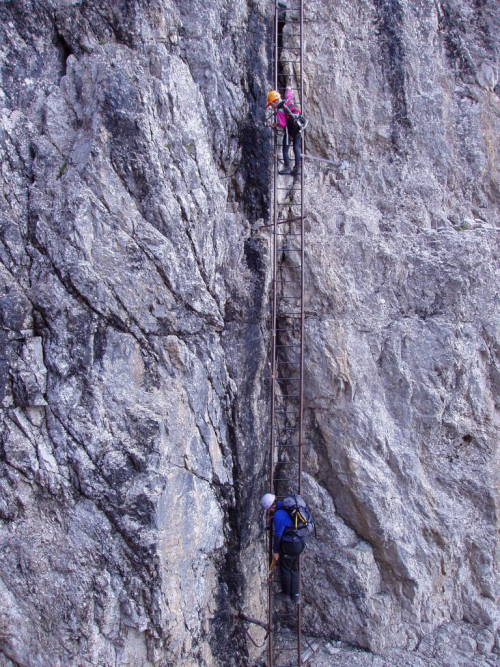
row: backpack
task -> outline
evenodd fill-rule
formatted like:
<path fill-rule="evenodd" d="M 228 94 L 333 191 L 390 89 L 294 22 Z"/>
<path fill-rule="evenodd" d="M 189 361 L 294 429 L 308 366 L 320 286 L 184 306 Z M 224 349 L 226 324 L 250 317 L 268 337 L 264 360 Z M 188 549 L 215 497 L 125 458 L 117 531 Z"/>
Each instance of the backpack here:
<path fill-rule="evenodd" d="M 299 109 L 289 102 L 285 102 L 281 108 L 282 108 L 284 112 L 287 117 L 292 119 L 293 124 L 295 128 L 299 133 L 303 132 L 306 128 L 308 123 L 308 119 L 300 113 Z"/>
<path fill-rule="evenodd" d="M 283 499 L 283 505 L 293 522 L 293 526 L 288 526 L 285 530 L 288 536 L 296 537 L 303 540 L 310 536 L 311 533 L 315 532 L 315 528 L 313 516 L 311 510 L 299 494 L 291 494 Z"/>

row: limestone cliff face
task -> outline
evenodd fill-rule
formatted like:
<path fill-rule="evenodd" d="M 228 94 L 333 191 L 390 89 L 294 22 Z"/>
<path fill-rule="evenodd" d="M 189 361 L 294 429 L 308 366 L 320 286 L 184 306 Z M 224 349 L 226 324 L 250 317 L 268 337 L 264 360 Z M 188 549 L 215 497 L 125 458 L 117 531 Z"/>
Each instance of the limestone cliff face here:
<path fill-rule="evenodd" d="M 337 634 L 379 652 L 395 646 L 417 649 L 423 638 L 451 621 L 467 623 L 477 631 L 472 641 L 489 652 L 499 621 L 499 343 L 498 283 L 499 273 L 499 160 L 497 138 L 500 132 L 498 70 L 499 11 L 492 3 L 377 2 L 340 4 L 325 25 L 313 24 L 306 79 L 318 134 L 309 133 L 309 151 L 334 157 L 339 166 L 329 172 L 308 165 L 310 229 L 308 237 L 309 260 L 308 395 L 310 434 L 315 445 L 308 468 L 325 494 L 324 521 L 336 509 L 339 534 L 320 530 L 327 538 L 313 554 L 304 579 L 326 579 L 328 585 L 313 590 L 318 606 L 305 607 L 313 627 L 336 627 Z M 327 6 L 317 5 L 318 15 L 328 16 Z M 468 639 L 465 660 L 473 660 Z M 327 120 L 320 114 L 329 99 Z M 333 34 L 333 41 L 321 40 L 323 34 Z"/>
<path fill-rule="evenodd" d="M 263 105 L 269 82 L 273 3 L 262 0 L 141 0 L 100 3 L 83 0 L 0 2 L 2 62 L 0 270 L 2 275 L 0 346 L 0 666 L 138 665 L 246 665 L 254 656 L 235 614 L 241 611 L 264 617 L 265 544 L 256 500 L 266 488 L 267 449 L 269 238 L 259 227 L 268 216 L 271 135 L 264 127 Z M 305 491 L 317 515 L 318 535 L 304 558 L 305 624 L 312 633 L 345 641 L 388 656 L 405 650 L 436 665 L 496 665 L 499 645 L 499 310 L 499 12 L 495 2 L 407 0 L 310 1 L 307 5 L 307 152 L 334 163 L 307 162 L 307 427 L 313 445 L 306 461 Z"/>
<path fill-rule="evenodd" d="M 267 188 L 267 145 L 251 114 L 261 109 L 266 77 L 267 22 L 255 4 L 183 2 L 66 2 L 2 3 L 3 92 L 2 133 L 2 337 L 1 622 L 2 664 L 46 665 L 213 664 L 227 654 L 234 663 L 244 646 L 233 622 L 242 580 L 238 564 L 242 536 L 239 481 L 251 480 L 260 459 L 263 372 L 266 356 L 263 317 L 265 269 L 260 242 L 251 238 L 250 222 L 263 215 Z"/>

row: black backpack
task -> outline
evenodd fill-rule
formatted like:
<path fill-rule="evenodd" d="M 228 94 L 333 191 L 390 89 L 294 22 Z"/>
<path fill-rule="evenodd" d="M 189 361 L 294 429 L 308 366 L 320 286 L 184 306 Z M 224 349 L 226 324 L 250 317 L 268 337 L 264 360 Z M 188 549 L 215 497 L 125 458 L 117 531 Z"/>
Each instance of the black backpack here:
<path fill-rule="evenodd" d="M 292 104 L 285 102 L 282 107 L 278 107 L 283 109 L 286 117 L 291 118 L 294 126 L 299 133 L 303 132 L 307 128 L 308 120 L 305 116 L 300 113 L 299 109 Z"/>
<path fill-rule="evenodd" d="M 301 496 L 297 494 L 291 494 L 283 499 L 282 503 L 292 520 L 293 524 L 285 529 L 286 534 L 303 540 L 310 536 L 315 530 L 314 520 L 311 510 Z"/>

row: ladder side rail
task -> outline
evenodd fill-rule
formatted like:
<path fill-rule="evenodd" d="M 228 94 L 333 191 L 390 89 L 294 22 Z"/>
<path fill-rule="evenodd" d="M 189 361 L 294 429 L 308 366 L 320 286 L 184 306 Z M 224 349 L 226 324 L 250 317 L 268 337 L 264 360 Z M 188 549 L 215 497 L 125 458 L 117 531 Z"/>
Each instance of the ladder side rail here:
<path fill-rule="evenodd" d="M 300 286 L 301 293 L 300 304 L 301 309 L 300 322 L 300 384 L 299 433 L 298 466 L 298 494 L 302 494 L 302 479 L 303 453 L 302 444 L 303 440 L 304 394 L 304 312 L 304 298 L 305 294 L 304 285 L 304 262 L 305 258 L 304 247 L 304 234 L 305 230 L 304 219 L 304 201 L 305 189 L 304 171 L 301 158 L 300 173 L 301 190 L 300 209 L 300 243 L 301 247 Z M 305 114 L 304 103 L 304 15 L 303 0 L 300 0 L 300 46 L 299 57 L 300 61 L 299 68 L 300 84 L 300 111 Z M 302 666 L 302 596 L 301 573 L 301 559 L 299 555 L 298 574 L 300 602 L 297 612 L 297 647 L 298 667 Z M 301 157 L 304 153 L 304 133 L 301 133 Z"/>
<path fill-rule="evenodd" d="M 303 163 L 305 152 L 304 134 L 301 135 L 301 168 L 300 179 L 292 187 L 295 194 L 290 197 L 290 201 L 279 202 L 279 193 L 290 188 L 278 187 L 279 157 L 279 139 L 276 131 L 274 135 L 273 186 L 273 222 L 270 226 L 273 235 L 272 248 L 272 303 L 271 402 L 270 490 L 276 493 L 284 493 L 286 488 L 277 489 L 285 483 L 289 492 L 302 493 L 302 474 L 304 435 L 304 381 L 305 287 L 304 198 L 305 187 Z M 280 0 L 275 0 L 274 49 L 274 87 L 278 92 L 281 81 L 290 77 L 290 86 L 298 92 L 300 110 L 304 113 L 304 0 L 299 0 L 290 11 L 298 12 L 299 32 L 294 31 L 287 35 L 292 41 L 286 45 L 282 25 L 288 21 L 287 8 L 280 5 Z M 302 605 L 297 606 L 295 618 L 297 635 L 294 649 L 283 647 L 281 635 L 277 636 L 279 624 L 275 627 L 275 617 L 278 610 L 273 610 L 273 588 L 270 584 L 268 594 L 268 667 L 276 667 L 282 663 L 282 651 L 296 651 L 298 667 L 302 667 Z M 288 240 L 279 241 L 278 224 L 297 222 L 298 229 L 290 234 Z M 298 273 L 297 279 L 285 280 L 280 270 L 284 252 L 293 254 L 288 256 L 292 263 L 282 267 Z M 298 360 L 280 356 L 280 348 L 298 347 Z M 283 399 L 285 403 L 291 399 L 296 402 L 292 412 L 280 409 Z M 299 65 L 288 73 L 279 71 L 285 62 Z M 281 452 L 292 447 L 297 450 L 297 458 L 287 455 L 283 458 Z M 297 389 L 290 393 L 286 386 L 291 381 L 299 383 Z M 286 205 L 294 208 L 299 203 L 300 213 L 282 210 Z M 291 248 L 290 236 L 297 236 L 298 248 Z M 271 525 L 269 547 L 269 554 L 272 562 L 272 529 Z M 301 558 L 299 558 L 299 593 L 301 596 Z M 299 253 L 300 265 L 290 258 Z M 296 306 L 298 310 L 291 312 L 280 312 Z M 296 416 L 292 423 L 288 421 L 290 413 Z M 284 467 L 293 467 L 289 474 L 285 473 Z M 298 36 L 299 46 L 291 46 L 294 42 Z M 285 282 L 290 284 L 290 291 L 285 290 Z M 301 303 L 286 305 L 295 299 Z M 292 80 L 298 76 L 299 80 L 295 86 Z M 281 319 L 293 316 L 292 321 Z M 277 337 L 282 332 L 280 345 Z M 290 55 L 281 60 L 285 52 Z M 292 445 L 297 436 L 298 442 Z M 296 195 L 301 197 L 297 202 Z"/>
<path fill-rule="evenodd" d="M 301 379 L 300 384 L 299 432 L 299 446 L 303 441 L 304 390 L 304 354 L 305 314 L 304 309 L 305 287 L 305 274 L 304 270 L 305 260 L 305 230 L 304 217 L 305 185 L 304 170 L 301 163 L 301 171 L 300 178 L 301 182 L 300 223 L 300 290 L 301 294 L 300 299 L 301 312 L 300 317 L 300 370 L 299 374 Z M 300 64 L 299 68 L 300 80 L 300 108 L 302 113 L 304 113 L 304 79 L 303 74 L 304 60 L 303 45 L 304 47 L 303 32 L 303 22 L 304 18 L 303 7 L 303 0 L 300 0 Z M 300 446 L 299 451 L 299 468 L 298 493 L 302 494 L 302 449 Z M 304 155 L 304 132 L 301 135 L 301 155 Z"/>
<path fill-rule="evenodd" d="M 277 184 L 278 180 L 278 140 L 277 133 L 275 130 L 273 146 L 273 223 L 271 228 L 273 236 L 272 248 L 272 307 L 271 324 L 272 328 L 271 359 L 271 406 L 270 417 L 271 423 L 270 464 L 270 490 L 274 490 L 274 463 L 276 439 L 275 418 L 275 403 L 277 375 L 276 362 L 277 312 L 277 222 L 279 216 Z M 273 589 L 270 571 L 268 578 L 268 667 L 274 667 L 273 606 Z M 278 0 L 275 0 L 274 41 L 274 89 L 277 90 L 278 82 L 278 55 L 279 7 Z M 268 567 L 272 563 L 273 555 L 273 525 L 271 520 L 269 534 Z M 276 124 L 276 111 L 273 119 Z"/>

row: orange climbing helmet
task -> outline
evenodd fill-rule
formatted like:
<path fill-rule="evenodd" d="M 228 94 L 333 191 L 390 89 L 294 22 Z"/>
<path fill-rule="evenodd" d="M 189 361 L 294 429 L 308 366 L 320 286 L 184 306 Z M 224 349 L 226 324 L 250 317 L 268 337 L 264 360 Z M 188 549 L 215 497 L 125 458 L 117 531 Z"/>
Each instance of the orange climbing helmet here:
<path fill-rule="evenodd" d="M 266 109 L 273 103 L 278 101 L 282 98 L 278 91 L 274 90 L 273 90 L 269 92 L 267 96 L 267 100 Z"/>

